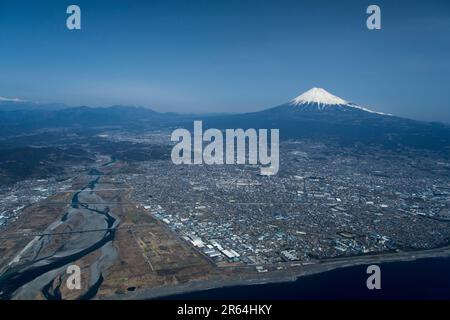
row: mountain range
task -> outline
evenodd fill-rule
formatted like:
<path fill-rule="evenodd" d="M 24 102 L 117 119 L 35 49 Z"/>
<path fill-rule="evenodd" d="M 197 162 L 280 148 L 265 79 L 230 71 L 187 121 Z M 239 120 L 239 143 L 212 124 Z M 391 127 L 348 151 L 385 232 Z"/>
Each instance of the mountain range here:
<path fill-rule="evenodd" d="M 134 130 L 143 130 L 167 127 L 191 127 L 193 120 L 203 120 L 204 127 L 224 128 L 268 128 L 279 128 L 281 139 L 297 139 L 301 138 L 328 139 L 342 143 L 370 143 L 392 148 L 409 147 L 440 150 L 448 152 L 450 145 L 450 126 L 441 123 L 416 121 L 381 113 L 348 101 L 332 94 L 321 88 L 313 88 L 283 104 L 256 112 L 236 114 L 201 115 L 184 115 L 173 113 L 160 113 L 147 108 L 122 106 L 94 108 L 88 107 L 69 107 L 59 104 L 50 104 L 42 105 L 17 99 L 0 99 L 0 135 L 4 136 L 46 128 L 122 127 Z"/>

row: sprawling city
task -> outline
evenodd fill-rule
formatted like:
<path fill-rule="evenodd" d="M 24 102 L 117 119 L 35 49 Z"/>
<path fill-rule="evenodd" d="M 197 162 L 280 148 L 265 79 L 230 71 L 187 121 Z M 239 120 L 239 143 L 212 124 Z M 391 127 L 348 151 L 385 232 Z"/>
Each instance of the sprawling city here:
<path fill-rule="evenodd" d="M 437 152 L 421 152 L 412 149 L 390 150 L 377 146 L 343 146 L 331 141 L 325 143 L 307 139 L 282 141 L 280 145 L 280 172 L 276 175 L 261 175 L 258 165 L 175 165 L 170 158 L 170 131 L 150 131 L 143 135 L 121 130 L 104 130 L 85 146 L 89 161 L 65 166 L 64 172 L 19 181 L 3 187 L 1 201 L 1 269 L 8 278 L 8 270 L 18 270 L 23 275 L 37 267 L 42 259 L 58 265 L 56 255 L 70 258 L 82 267 L 82 282 L 89 284 L 78 297 L 125 297 L 146 298 L 216 286 L 218 282 L 233 284 L 278 280 L 282 281 L 338 265 L 342 261 L 358 263 L 360 258 L 402 259 L 406 256 L 430 252 L 441 254 L 447 252 L 450 238 L 450 160 Z M 74 298 L 73 293 L 63 287 L 65 262 L 51 272 L 44 273 L 21 288 L 10 283 L 2 282 L 2 297 L 31 298 Z M 153 159 L 140 159 L 136 151 L 117 152 L 121 158 L 94 150 L 94 145 L 129 144 L 140 150 L 160 150 Z M 93 212 L 106 214 L 107 219 L 91 217 Z M 95 247 L 104 241 L 109 244 Z"/>
<path fill-rule="evenodd" d="M 16 301 L 75 300 L 94 306 L 93 300 L 140 300 L 147 311 L 178 319 L 257 317 L 271 319 L 282 310 L 301 315 L 308 314 L 298 302 L 307 304 L 313 300 L 450 300 L 450 110 L 449 106 L 450 2 L 443 0 L 368 3 L 360 0 L 267 0 L 115 1 L 107 4 L 100 0 L 65 2 L 20 0 L 0 3 L 0 305 Z M 323 310 L 311 304 L 318 315 Z M 354 309 L 341 307 L 347 314 Z"/>

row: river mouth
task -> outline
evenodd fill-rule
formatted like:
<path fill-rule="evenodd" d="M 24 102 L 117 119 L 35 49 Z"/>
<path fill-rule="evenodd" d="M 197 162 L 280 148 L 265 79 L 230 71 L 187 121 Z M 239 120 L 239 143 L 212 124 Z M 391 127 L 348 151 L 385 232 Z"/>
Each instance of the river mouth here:
<path fill-rule="evenodd" d="M 115 238 L 115 228 L 118 223 L 118 218 L 114 216 L 107 204 L 95 191 L 101 177 L 100 175 L 91 175 L 92 179 L 82 188 L 72 196 L 70 208 L 60 219 L 49 226 L 46 235 L 35 238 L 27 251 L 36 252 L 34 258 L 29 261 L 13 265 L 0 276 L 0 299 L 27 299 L 36 294 L 37 289 L 45 299 L 57 300 L 62 298 L 60 285 L 64 284 L 60 281 L 56 284 L 57 278 L 62 279 L 66 273 L 65 267 L 100 249 L 101 254 L 97 261 L 90 265 L 90 278 L 78 299 L 89 299 L 94 298 L 103 281 L 103 269 L 109 265 L 103 261 L 105 253 L 110 261 L 115 255 L 110 252 L 115 249 L 112 244 Z M 55 240 L 51 234 L 54 229 L 67 226 L 69 231 L 74 225 L 78 226 L 79 232 L 72 231 L 65 239 L 66 243 L 58 244 L 57 250 L 52 250 L 50 255 L 42 254 Z"/>

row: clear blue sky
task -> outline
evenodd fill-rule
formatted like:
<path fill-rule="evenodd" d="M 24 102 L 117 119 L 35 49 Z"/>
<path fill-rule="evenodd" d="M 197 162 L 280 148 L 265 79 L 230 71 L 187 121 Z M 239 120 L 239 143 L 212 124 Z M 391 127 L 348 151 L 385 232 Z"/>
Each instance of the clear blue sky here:
<path fill-rule="evenodd" d="M 102 106 L 120 104 L 147 106 L 159 111 L 194 112 L 235 112 L 259 110 L 280 104 L 313 87 L 322 87 L 334 94 L 376 110 L 418 119 L 450 121 L 450 1 L 359 1 L 207 0 L 115 1 L 77 0 L 41 1 L 1 0 L 0 5 L 0 96 L 15 97 L 44 102 L 61 102 L 73 105 Z M 382 31 L 369 31 L 366 27 L 366 7 L 376 3 L 382 8 Z M 82 9 L 82 31 L 66 30 L 66 7 L 77 3 Z"/>

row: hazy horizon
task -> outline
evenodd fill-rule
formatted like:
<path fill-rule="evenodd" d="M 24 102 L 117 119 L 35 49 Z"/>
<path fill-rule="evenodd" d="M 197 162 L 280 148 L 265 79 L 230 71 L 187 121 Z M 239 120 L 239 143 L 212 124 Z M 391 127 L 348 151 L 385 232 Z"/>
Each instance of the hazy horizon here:
<path fill-rule="evenodd" d="M 229 113 L 258 111 L 282 104 L 313 87 L 322 87 L 340 97 L 377 111 L 419 120 L 450 122 L 450 102 L 445 93 L 450 87 L 450 3 L 446 1 L 377 1 L 382 11 L 382 30 L 372 32 L 366 28 L 366 8 L 372 2 L 347 0 L 337 3 L 330 1 L 192 1 L 187 4 L 180 1 L 153 1 L 149 3 L 134 1 L 112 5 L 105 1 L 76 1 L 82 11 L 82 30 L 68 31 L 65 26 L 67 2 L 41 1 L 39 7 L 28 10 L 31 0 L 0 4 L 0 39 L 3 45 L 0 51 L 0 96 L 52 103 L 62 103 L 72 106 L 97 106 L 126 105 L 142 106 L 161 112 L 194 113 Z"/>

